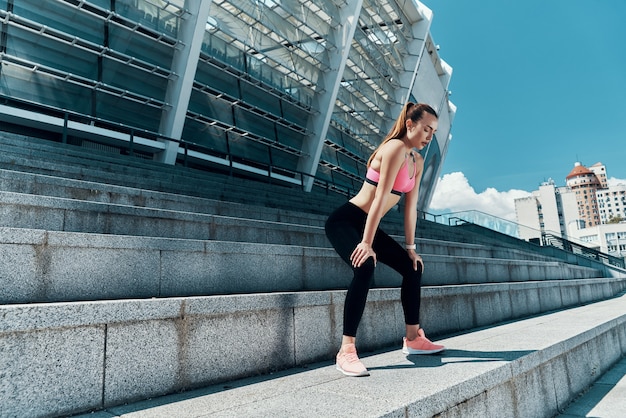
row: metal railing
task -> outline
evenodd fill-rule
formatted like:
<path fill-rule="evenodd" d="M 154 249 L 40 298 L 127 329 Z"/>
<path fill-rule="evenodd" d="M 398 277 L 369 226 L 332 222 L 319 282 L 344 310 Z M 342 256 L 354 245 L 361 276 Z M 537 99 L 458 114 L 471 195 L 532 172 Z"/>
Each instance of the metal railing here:
<path fill-rule="evenodd" d="M 478 211 L 464 211 L 451 213 L 434 215 L 425 212 L 420 215 L 422 219 L 429 220 L 450 226 L 459 226 L 467 224 L 475 225 L 533 244 L 558 248 L 564 251 L 592 259 L 605 264 L 625 269 L 626 265 L 625 259 L 604 253 L 588 246 L 581 242 L 577 242 L 563 238 L 557 233 L 550 231 L 541 231 L 504 219 Z M 533 236 L 536 238 L 523 239 L 519 236 Z"/>
<path fill-rule="evenodd" d="M 574 242 L 568 240 L 550 233 L 542 233 L 541 239 L 544 246 L 552 246 L 572 253 L 581 255 L 601 262 L 607 264 L 622 268 L 625 268 L 625 264 L 624 259 L 610 255 Z"/>

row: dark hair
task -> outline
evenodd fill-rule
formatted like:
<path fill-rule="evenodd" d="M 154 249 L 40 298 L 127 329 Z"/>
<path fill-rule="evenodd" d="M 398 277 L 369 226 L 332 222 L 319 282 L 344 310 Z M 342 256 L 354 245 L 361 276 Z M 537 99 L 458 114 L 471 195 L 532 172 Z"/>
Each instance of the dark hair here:
<path fill-rule="evenodd" d="M 425 112 L 430 114 L 438 118 L 436 111 L 432 107 L 427 104 L 421 103 L 416 104 L 408 101 L 405 105 L 391 130 L 386 136 L 383 141 L 372 154 L 368 160 L 367 165 L 368 168 L 378 150 L 387 142 L 392 139 L 402 138 L 407 134 L 406 121 L 409 119 L 415 122 L 419 121 L 423 116 Z"/>

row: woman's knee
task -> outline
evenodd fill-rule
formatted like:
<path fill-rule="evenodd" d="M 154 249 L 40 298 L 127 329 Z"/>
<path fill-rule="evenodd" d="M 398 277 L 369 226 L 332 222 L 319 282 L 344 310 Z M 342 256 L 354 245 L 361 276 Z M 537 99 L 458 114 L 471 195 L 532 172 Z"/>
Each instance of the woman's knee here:
<path fill-rule="evenodd" d="M 360 266 L 354 268 L 354 280 L 361 282 L 369 286 L 372 281 L 375 269 L 375 265 L 374 260 L 371 256 Z"/>
<path fill-rule="evenodd" d="M 417 271 L 416 269 L 415 271 L 411 265 L 411 269 L 405 269 L 404 273 L 402 273 L 403 280 L 404 280 L 410 283 L 414 283 L 418 285 L 422 284 L 421 283 L 422 273 L 422 268 L 420 264 L 418 263 Z"/>

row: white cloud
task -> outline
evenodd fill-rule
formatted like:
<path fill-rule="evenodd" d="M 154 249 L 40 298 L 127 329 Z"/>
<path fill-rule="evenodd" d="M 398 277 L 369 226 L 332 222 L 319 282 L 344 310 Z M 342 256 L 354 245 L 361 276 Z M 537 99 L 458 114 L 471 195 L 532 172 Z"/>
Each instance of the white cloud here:
<path fill-rule="evenodd" d="M 618 179 L 614 177 L 612 177 L 607 180 L 607 182 L 609 187 L 612 187 L 620 185 L 625 186 L 626 186 L 626 180 L 622 179 Z"/>
<path fill-rule="evenodd" d="M 473 210 L 482 212 L 515 222 L 515 210 L 514 199 L 530 196 L 530 192 L 514 189 L 502 192 L 492 188 L 488 188 L 480 193 L 476 192 L 462 172 L 455 172 L 445 175 L 439 179 L 429 208 L 440 213 Z"/>

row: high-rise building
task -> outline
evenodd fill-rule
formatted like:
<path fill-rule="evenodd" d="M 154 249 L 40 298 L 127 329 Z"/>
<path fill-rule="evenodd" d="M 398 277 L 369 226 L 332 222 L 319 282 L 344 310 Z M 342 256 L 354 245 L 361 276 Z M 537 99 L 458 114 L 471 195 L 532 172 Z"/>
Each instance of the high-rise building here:
<path fill-rule="evenodd" d="M 626 220 L 626 184 L 617 184 L 619 185 L 614 185 L 605 189 L 600 189 L 596 191 L 596 195 L 599 211 L 601 223 L 604 224 L 611 222 L 619 218 Z"/>
<path fill-rule="evenodd" d="M 523 239 L 538 238 L 544 233 L 549 233 L 564 237 L 567 236 L 568 224 L 568 219 L 575 219 L 577 214 L 577 207 L 574 195 L 567 187 L 557 187 L 551 178 L 550 180 L 542 184 L 537 191 L 533 191 L 530 197 L 520 198 L 515 200 L 515 204 L 517 223 L 525 227 L 519 229 L 519 237 Z"/>
<path fill-rule="evenodd" d="M 586 228 L 600 224 L 600 219 L 596 197 L 596 190 L 602 188 L 602 184 L 597 175 L 591 170 L 577 162 L 572 170 L 566 177 L 567 183 L 567 187 L 575 194 L 578 207 L 578 218 L 583 221 Z"/>
<path fill-rule="evenodd" d="M 608 182 L 606 172 L 606 167 L 600 162 L 594 164 L 589 167 L 589 170 L 593 172 L 600 183 L 600 189 L 604 189 L 608 188 Z"/>
<path fill-rule="evenodd" d="M 626 221 L 626 184 L 609 185 L 606 173 L 606 168 L 602 163 L 597 163 L 588 168 L 577 162 L 572 170 L 566 177 L 566 187 L 557 187 L 552 180 L 543 184 L 528 197 L 515 200 L 516 215 L 519 226 L 519 236 L 523 239 L 538 239 L 544 234 L 552 234 L 619 257 L 626 255 L 626 222 L 618 222 L 622 220 Z"/>
<path fill-rule="evenodd" d="M 352 192 L 362 185 L 367 158 L 389 130 L 406 101 L 428 102 L 439 114 L 439 129 L 428 149 L 422 150 L 426 161 L 419 206 L 422 211 L 428 207 L 451 136 L 450 131 L 456 108 L 448 98 L 452 69 L 439 55 L 439 48 L 429 32 L 434 13 L 418 0 L 22 0 L 0 0 L 0 120 L 4 129 L 47 137 L 52 133 L 78 146 L 106 146 L 108 150 L 131 148 L 135 156 L 155 159 L 168 164 L 191 164 L 195 167 L 238 171 L 271 177 L 273 181 L 301 185 L 306 191 L 317 185 Z"/>

